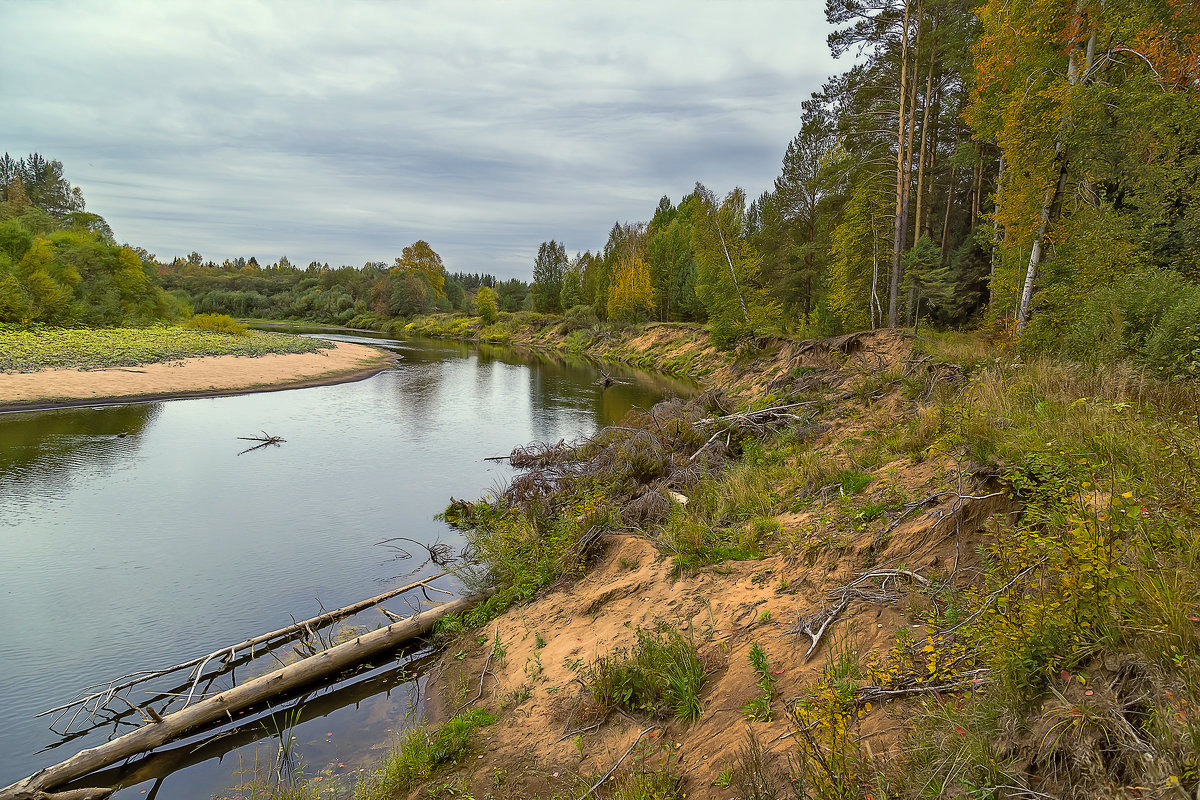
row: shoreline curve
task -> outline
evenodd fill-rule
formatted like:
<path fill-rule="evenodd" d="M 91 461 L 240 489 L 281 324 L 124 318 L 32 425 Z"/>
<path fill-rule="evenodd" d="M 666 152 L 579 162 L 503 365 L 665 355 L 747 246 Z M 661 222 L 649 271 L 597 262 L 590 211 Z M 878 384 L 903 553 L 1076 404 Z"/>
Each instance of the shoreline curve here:
<path fill-rule="evenodd" d="M 116 368 L 92 371 L 70 370 L 47 370 L 31 373 L 0 373 L 0 414 L 97 406 L 110 406 L 194 398 L 233 396 L 339 384 L 363 380 L 390 369 L 398 361 L 395 354 L 370 345 L 339 342 L 332 348 L 314 354 L 273 354 L 253 358 L 232 355 L 195 357 L 180 361 L 145 364 L 135 368 Z"/>

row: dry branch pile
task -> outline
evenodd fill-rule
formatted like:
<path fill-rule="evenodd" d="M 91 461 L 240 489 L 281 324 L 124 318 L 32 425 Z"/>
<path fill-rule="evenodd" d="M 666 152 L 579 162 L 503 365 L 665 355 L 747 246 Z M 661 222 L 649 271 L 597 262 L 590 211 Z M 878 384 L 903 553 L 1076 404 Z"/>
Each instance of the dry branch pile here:
<path fill-rule="evenodd" d="M 619 425 L 607 427 L 593 436 L 576 442 L 536 443 L 516 448 L 505 459 L 521 471 L 496 498 L 496 506 L 525 509 L 539 503 L 549 503 L 583 482 L 603 488 L 610 502 L 618 508 L 624 524 L 634 529 L 666 519 L 672 499 L 683 500 L 704 474 L 737 456 L 746 438 L 764 438 L 781 428 L 812 421 L 805 409 L 815 403 L 798 403 L 727 414 L 727 399 L 716 390 L 690 400 L 670 399 L 647 410 L 633 409 Z M 475 513 L 470 504 L 453 500 L 446 516 L 453 521 L 470 523 Z"/>

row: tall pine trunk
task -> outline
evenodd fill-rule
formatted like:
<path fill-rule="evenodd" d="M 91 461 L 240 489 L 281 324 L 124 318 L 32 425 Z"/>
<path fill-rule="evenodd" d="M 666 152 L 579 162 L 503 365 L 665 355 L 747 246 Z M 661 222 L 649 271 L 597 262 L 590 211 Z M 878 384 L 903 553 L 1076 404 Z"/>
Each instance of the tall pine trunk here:
<path fill-rule="evenodd" d="M 947 191 L 946 206 L 942 229 L 940 263 L 942 267 L 947 264 L 950 245 L 950 230 L 951 212 L 953 204 L 955 190 L 956 172 L 956 168 L 952 167 Z"/>
<path fill-rule="evenodd" d="M 891 266 L 888 301 L 888 327 L 896 327 L 898 320 L 899 290 L 901 279 L 901 263 L 905 230 L 904 211 L 904 174 L 905 154 L 904 139 L 906 116 L 906 103 L 908 95 L 908 45 L 910 21 L 909 0 L 905 0 L 903 21 L 898 123 L 897 128 L 896 199 Z"/>
<path fill-rule="evenodd" d="M 900 220 L 902 227 L 901 245 L 903 250 L 908 249 L 908 233 L 913 182 L 914 154 L 913 148 L 916 120 L 916 103 L 918 82 L 914 80 L 910 82 L 909 116 L 905 147 L 907 155 L 904 167 L 903 198 Z M 917 29 L 913 49 L 914 75 L 915 79 L 917 60 L 920 49 L 922 26 L 922 0 L 917 1 Z M 914 307 L 914 295 L 910 288 L 907 308 L 910 318 Z"/>
<path fill-rule="evenodd" d="M 933 103 L 934 71 L 937 39 L 936 35 L 937 23 L 936 16 L 932 23 L 929 62 L 925 92 L 917 175 L 915 221 L 915 236 L 919 238 L 923 231 L 924 211 L 926 207 L 924 190 L 930 126 L 930 114 Z"/>

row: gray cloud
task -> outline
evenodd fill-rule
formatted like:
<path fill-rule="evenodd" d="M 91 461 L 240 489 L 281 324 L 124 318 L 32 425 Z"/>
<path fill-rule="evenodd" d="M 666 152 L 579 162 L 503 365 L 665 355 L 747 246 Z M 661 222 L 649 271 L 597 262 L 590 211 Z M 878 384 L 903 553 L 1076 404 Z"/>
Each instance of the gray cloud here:
<path fill-rule="evenodd" d="M 699 179 L 721 193 L 740 184 L 753 196 L 770 185 L 784 150 L 799 124 L 800 104 L 836 67 L 826 52 L 822 2 L 439 2 L 433 3 L 9 2 L 0 7 L 6 35 L 0 55 L 0 148 L 19 156 L 33 150 L 64 161 L 68 178 L 83 188 L 90 209 L 105 216 L 120 237 L 166 257 L 197 250 L 216 260 L 239 255 L 357 265 L 369 260 L 390 260 L 416 238 L 428 239 L 453 269 L 528 277 L 539 242 L 556 237 L 572 251 L 600 247 L 613 220 L 647 219 L 663 193 L 678 199 Z"/>

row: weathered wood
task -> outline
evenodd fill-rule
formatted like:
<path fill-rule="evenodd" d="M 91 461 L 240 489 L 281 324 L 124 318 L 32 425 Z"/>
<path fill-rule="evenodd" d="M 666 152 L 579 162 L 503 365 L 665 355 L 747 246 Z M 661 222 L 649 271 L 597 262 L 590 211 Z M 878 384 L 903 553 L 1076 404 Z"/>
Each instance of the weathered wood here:
<path fill-rule="evenodd" d="M 42 792 L 36 795 L 37 800 L 105 800 L 113 794 L 113 790 L 104 788 L 99 789 L 89 788 L 53 793 L 48 793 Z"/>
<path fill-rule="evenodd" d="M 261 635 L 166 668 L 138 673 L 81 690 L 79 698 L 36 714 L 34 718 L 45 716 L 96 700 L 102 700 L 97 706 L 96 711 L 118 693 L 139 684 L 180 671 L 197 667 L 222 656 L 229 656 L 228 661 L 239 651 L 250 650 L 278 639 L 294 638 L 303 635 L 310 629 L 318 629 L 359 612 L 405 592 L 425 586 L 432 581 L 455 573 L 461 566 L 357 602 Z M 87 692 L 89 688 L 106 687 L 97 692 Z M 202 669 L 195 673 L 197 679 Z"/>
<path fill-rule="evenodd" d="M 484 595 L 471 595 L 421 613 L 401 622 L 376 630 L 223 692 L 99 746 L 81 752 L 64 762 L 48 767 L 25 779 L 0 790 L 0 800 L 37 800 L 48 791 L 125 759 L 175 740 L 203 726 L 229 718 L 235 713 L 262 703 L 276 696 L 338 673 L 430 631 L 437 620 L 450 614 L 467 610 L 482 599 Z"/>

